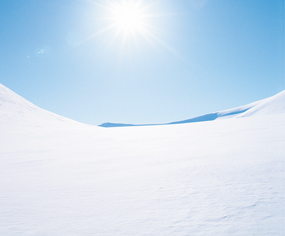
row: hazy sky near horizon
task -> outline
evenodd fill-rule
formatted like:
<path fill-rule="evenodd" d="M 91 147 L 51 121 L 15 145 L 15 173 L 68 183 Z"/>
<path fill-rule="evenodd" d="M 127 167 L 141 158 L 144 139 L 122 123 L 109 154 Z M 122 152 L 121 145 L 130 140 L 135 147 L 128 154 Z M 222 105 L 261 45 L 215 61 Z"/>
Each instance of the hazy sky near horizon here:
<path fill-rule="evenodd" d="M 284 74 L 284 0 L 239 0 L 235 1 L 221 0 L 141 0 L 138 10 L 142 13 L 143 29 L 137 27 L 123 31 L 116 25 L 113 4 L 123 2 L 108 0 L 51 0 L 47 1 L 35 0 L 2 0 L 0 4 L 0 83 L 42 108 L 78 121 L 96 125 L 104 122 L 141 123 L 161 123 L 181 120 L 246 104 L 271 96 L 285 89 Z M 126 19 L 128 23 L 136 20 Z"/>

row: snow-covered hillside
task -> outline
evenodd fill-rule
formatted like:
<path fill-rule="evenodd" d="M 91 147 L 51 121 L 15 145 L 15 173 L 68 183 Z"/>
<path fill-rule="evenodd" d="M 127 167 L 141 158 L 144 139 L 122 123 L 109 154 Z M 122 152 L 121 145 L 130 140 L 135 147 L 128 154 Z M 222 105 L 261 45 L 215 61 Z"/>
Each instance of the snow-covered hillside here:
<path fill-rule="evenodd" d="M 81 124 L 40 109 L 0 84 L 0 235 L 11 236 L 24 236 L 47 235 L 59 236 L 98 235 L 137 235 L 169 235 L 173 236 L 196 235 L 238 236 L 243 235 L 285 235 L 285 188 L 284 183 L 285 131 L 284 92 L 272 97 L 240 109 L 241 113 L 234 109 L 218 113 L 219 116 L 230 114 L 231 118 L 204 122 L 188 123 L 176 125 L 116 128 L 109 129 Z"/>
<path fill-rule="evenodd" d="M 253 114 L 266 114 L 285 113 L 285 90 L 276 95 L 269 98 L 265 99 L 246 105 L 235 108 L 222 111 L 213 113 L 211 113 L 200 116 L 185 120 L 179 121 L 163 124 L 150 124 L 153 125 L 164 125 L 181 124 L 199 122 L 210 121 L 218 119 L 223 119 L 227 118 L 240 117 L 250 116 Z M 128 124 L 112 123 L 107 122 L 99 126 L 106 127 L 116 127 L 137 126 L 148 126 L 147 124 L 141 125 Z"/>
<path fill-rule="evenodd" d="M 28 124 L 43 123 L 55 123 L 59 122 L 60 124 L 67 123 L 78 123 L 74 121 L 45 110 L 38 107 L 17 94 L 12 91 L 0 83 L 0 121 L 9 123 L 13 122 L 14 123 L 24 123 Z"/>
<path fill-rule="evenodd" d="M 242 116 L 243 117 L 257 115 L 267 115 L 280 114 L 285 113 L 285 91 L 282 91 L 276 95 L 267 99 L 261 100 L 263 101 L 257 104 L 257 105 L 245 112 Z"/>

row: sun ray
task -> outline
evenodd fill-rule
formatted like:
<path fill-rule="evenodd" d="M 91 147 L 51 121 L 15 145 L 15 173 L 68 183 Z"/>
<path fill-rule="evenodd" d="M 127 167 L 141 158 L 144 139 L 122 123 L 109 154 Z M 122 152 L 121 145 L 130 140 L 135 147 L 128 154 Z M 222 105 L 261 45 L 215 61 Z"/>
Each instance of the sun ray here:
<path fill-rule="evenodd" d="M 182 59 L 184 59 L 184 57 L 176 50 L 165 42 L 159 38 L 149 32 L 147 32 L 147 35 L 150 37 L 160 45 L 162 46 L 170 52 L 178 57 Z"/>
<path fill-rule="evenodd" d="M 81 44 L 93 38 L 106 32 L 109 32 L 109 38 L 104 42 L 107 49 L 114 43 L 120 43 L 121 45 L 119 50 L 122 58 L 134 50 L 139 51 L 140 49 L 140 43 L 142 39 L 155 49 L 158 50 L 159 46 L 164 48 L 173 54 L 181 58 L 182 56 L 173 48 L 158 36 L 164 34 L 159 26 L 155 24 L 155 20 L 175 15 L 174 13 L 155 13 L 153 9 L 160 4 L 158 0 L 153 1 L 146 4 L 147 0 L 104 0 L 104 2 L 100 0 L 84 0 L 92 3 L 97 7 L 103 10 L 101 17 L 97 18 L 101 20 L 105 26 L 82 41 Z"/>

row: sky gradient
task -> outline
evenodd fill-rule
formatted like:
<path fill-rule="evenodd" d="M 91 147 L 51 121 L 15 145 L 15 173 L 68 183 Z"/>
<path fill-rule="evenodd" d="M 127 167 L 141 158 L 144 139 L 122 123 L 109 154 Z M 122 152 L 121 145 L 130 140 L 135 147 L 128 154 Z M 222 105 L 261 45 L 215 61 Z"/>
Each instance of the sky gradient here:
<path fill-rule="evenodd" d="M 72 0 L 51 0 L 47 1 L 29 0 L 4 1 L 0 1 L 0 83 L 42 108 L 81 122 L 97 125 L 104 122 L 131 123 L 135 124 L 172 122 L 243 105 L 271 96 L 285 89 L 284 74 L 284 0 L 240 0 L 236 1 L 220 0 L 161 0 L 156 2 L 148 0 L 142 1 L 142 5 L 147 6 L 149 36 L 137 34 L 135 38 L 125 38 L 113 29 L 105 30 L 110 24 L 108 17 L 107 3 L 114 1 Z"/>

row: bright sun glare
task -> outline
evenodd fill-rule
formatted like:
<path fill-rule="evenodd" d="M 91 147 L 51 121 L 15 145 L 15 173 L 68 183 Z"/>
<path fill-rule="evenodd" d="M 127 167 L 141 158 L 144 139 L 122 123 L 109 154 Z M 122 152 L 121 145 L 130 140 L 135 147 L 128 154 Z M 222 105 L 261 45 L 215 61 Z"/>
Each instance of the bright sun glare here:
<path fill-rule="evenodd" d="M 131 33 L 138 32 L 142 33 L 145 31 L 146 23 L 146 15 L 144 14 L 144 10 L 142 6 L 141 6 L 138 1 L 137 3 L 125 1 L 120 4 L 117 4 L 112 7 L 111 11 L 113 16 L 111 18 L 118 31 L 125 33 Z"/>
<path fill-rule="evenodd" d="M 108 45 L 108 43 L 113 42 L 117 40 L 121 41 L 121 50 L 123 54 L 126 47 L 132 46 L 134 42 L 138 49 L 140 39 L 146 40 L 151 46 L 155 47 L 159 45 L 163 47 L 176 54 L 177 52 L 173 49 L 159 37 L 157 36 L 157 32 L 162 32 L 158 27 L 157 29 L 156 19 L 163 17 L 168 16 L 168 14 L 159 14 L 154 12 L 158 3 L 158 0 L 103 0 L 101 4 L 97 2 L 95 4 L 105 11 L 105 16 L 101 19 L 104 19 L 107 25 L 99 31 L 98 31 L 90 37 L 103 33 L 107 31 L 113 31 L 113 37 L 106 41 Z"/>

